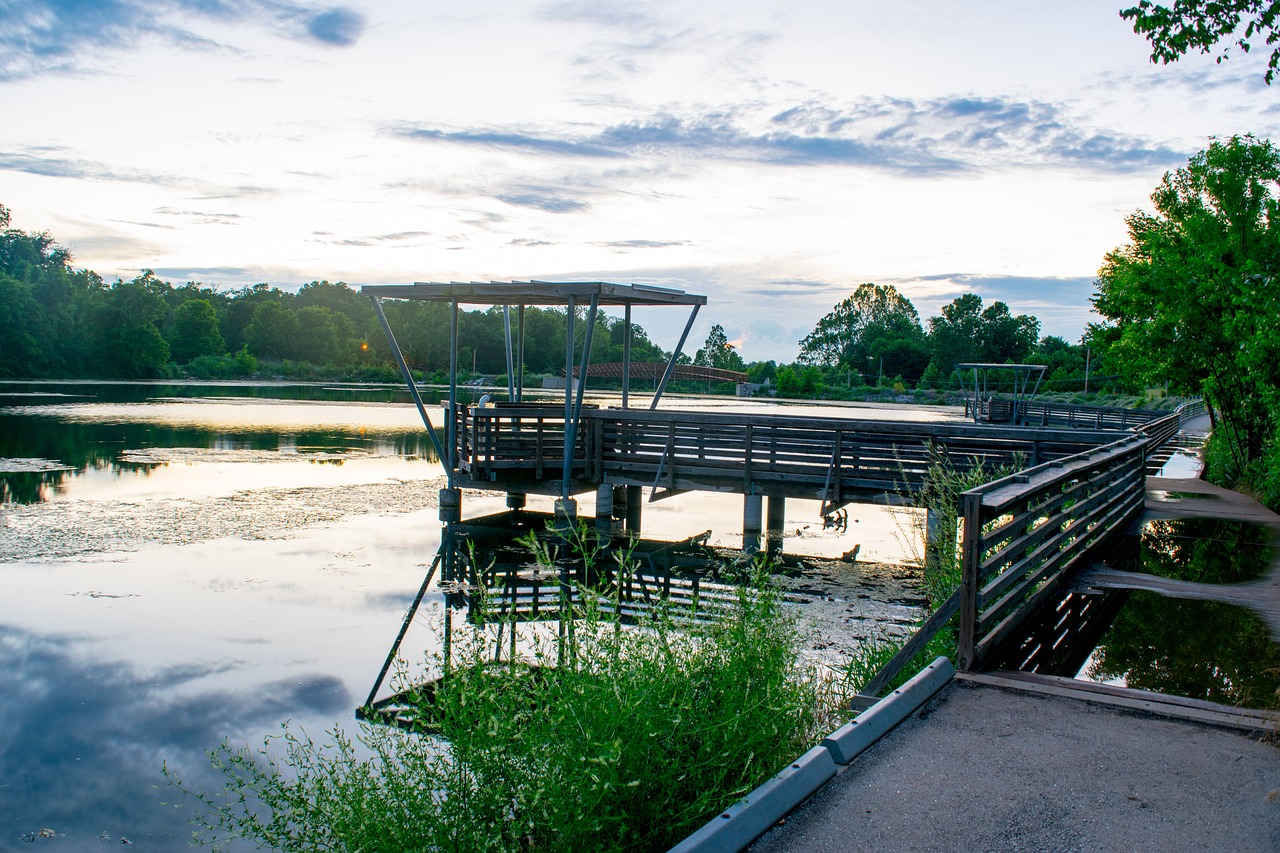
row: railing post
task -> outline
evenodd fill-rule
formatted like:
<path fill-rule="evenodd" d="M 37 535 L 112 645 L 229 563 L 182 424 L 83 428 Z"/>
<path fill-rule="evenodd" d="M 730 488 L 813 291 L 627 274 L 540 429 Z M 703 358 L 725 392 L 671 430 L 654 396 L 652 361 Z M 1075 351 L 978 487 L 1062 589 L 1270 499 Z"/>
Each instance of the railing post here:
<path fill-rule="evenodd" d="M 981 547 L 980 548 L 982 494 L 966 493 L 962 495 L 963 526 L 960 619 L 958 647 L 959 668 L 963 671 L 970 671 L 976 667 L 975 652 L 978 615 L 977 596 L 980 579 Z"/>

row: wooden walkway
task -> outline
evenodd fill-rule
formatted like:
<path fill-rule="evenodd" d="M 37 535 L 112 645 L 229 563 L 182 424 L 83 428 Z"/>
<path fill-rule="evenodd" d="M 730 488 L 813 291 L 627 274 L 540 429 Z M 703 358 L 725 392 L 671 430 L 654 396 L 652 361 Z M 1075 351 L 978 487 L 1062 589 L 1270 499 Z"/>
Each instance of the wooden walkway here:
<path fill-rule="evenodd" d="M 835 505 L 856 500 L 898 501 L 918 489 L 934 453 L 942 454 L 959 471 L 976 467 L 1016 469 L 1065 458 L 1132 434 L 1119 430 L 1007 427 L 946 422 L 930 423 L 630 409 L 584 409 L 573 458 L 571 493 L 581 493 L 604 484 L 642 486 L 673 492 L 696 490 L 822 500 Z M 500 404 L 490 408 L 459 406 L 454 410 L 459 486 L 513 492 L 560 494 L 565 421 L 563 406 Z"/>

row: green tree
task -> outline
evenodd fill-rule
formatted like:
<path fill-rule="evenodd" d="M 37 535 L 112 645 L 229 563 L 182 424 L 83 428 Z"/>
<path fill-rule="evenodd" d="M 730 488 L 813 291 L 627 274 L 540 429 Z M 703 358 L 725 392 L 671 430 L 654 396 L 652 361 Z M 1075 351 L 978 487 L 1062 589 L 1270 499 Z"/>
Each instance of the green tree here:
<path fill-rule="evenodd" d="M 971 293 L 962 295 L 943 307 L 941 316 L 930 318 L 930 343 L 933 353 L 933 362 L 941 374 L 950 375 L 956 364 L 968 362 L 1015 363 L 1024 361 L 1036 344 L 1039 331 L 1039 320 L 1028 315 L 1013 315 L 1005 302 L 997 301 L 984 309 L 981 297 Z"/>
<path fill-rule="evenodd" d="M 1136 212 L 1126 219 L 1130 242 L 1108 254 L 1099 273 L 1094 304 L 1111 328 L 1093 337 L 1109 342 L 1110 353 L 1125 372 L 1143 383 L 1167 381 L 1176 393 L 1203 394 L 1222 416 L 1231 450 L 1239 470 L 1262 458 L 1280 412 L 1280 230 L 1280 154 L 1270 142 L 1246 136 L 1213 141 L 1208 149 L 1193 156 L 1186 167 L 1167 174 L 1151 197 L 1156 212 Z"/>
<path fill-rule="evenodd" d="M 169 347 L 157 325 L 167 314 L 166 294 L 171 288 L 168 283 L 158 280 L 150 269 L 129 282 L 117 281 L 100 299 L 90 321 L 90 329 L 95 340 L 100 369 L 109 375 L 137 378 L 157 377 L 169 358 Z"/>
<path fill-rule="evenodd" d="M 219 329 L 218 318 L 213 306 L 207 299 L 189 299 L 181 304 L 173 313 L 173 317 L 165 330 L 165 338 L 169 346 L 171 356 L 176 363 L 185 364 L 200 356 L 214 356 L 224 354 L 225 343 Z"/>
<path fill-rule="evenodd" d="M 928 360 L 926 344 L 918 313 L 913 304 L 893 286 L 867 283 L 859 286 L 852 295 L 834 307 L 801 342 L 799 362 L 829 368 L 847 368 L 865 375 L 898 375 L 919 376 Z"/>
<path fill-rule="evenodd" d="M 251 352 L 260 358 L 283 359 L 294 357 L 298 334 L 298 324 L 295 312 L 277 300 L 264 300 L 258 306 L 244 333 L 245 340 Z"/>
<path fill-rule="evenodd" d="M 298 309 L 294 318 L 295 336 L 291 353 L 298 359 L 319 365 L 344 365 L 352 363 L 356 359 L 358 351 L 353 324 L 345 315 L 316 304 Z"/>
<path fill-rule="evenodd" d="M 733 344 L 729 342 L 727 335 L 722 325 L 716 323 L 710 331 L 702 348 L 697 351 L 693 360 L 696 365 L 740 372 L 745 372 L 746 366 Z"/>
<path fill-rule="evenodd" d="M 1152 47 L 1151 61 L 1168 64 L 1193 51 L 1209 54 L 1222 39 L 1229 39 L 1244 53 L 1250 52 L 1257 37 L 1263 37 L 1267 46 L 1272 48 L 1265 80 L 1268 85 L 1273 82 L 1280 60 L 1280 35 L 1276 27 L 1280 11 L 1280 3 L 1273 0 L 1175 0 L 1171 6 L 1149 0 L 1139 0 L 1138 5 L 1120 11 L 1122 19 L 1133 21 L 1134 32 L 1146 37 Z M 1230 43 L 1215 59 L 1219 63 L 1230 57 L 1231 51 Z"/>

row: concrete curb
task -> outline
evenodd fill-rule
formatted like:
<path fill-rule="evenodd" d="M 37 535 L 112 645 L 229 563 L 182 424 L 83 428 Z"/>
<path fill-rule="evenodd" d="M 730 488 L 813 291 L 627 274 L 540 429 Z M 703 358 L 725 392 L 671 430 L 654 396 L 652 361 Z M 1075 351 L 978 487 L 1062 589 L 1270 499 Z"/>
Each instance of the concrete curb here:
<path fill-rule="evenodd" d="M 672 848 L 668 853 L 727 853 L 741 850 L 835 776 L 839 765 L 846 765 L 931 698 L 954 677 L 955 669 L 947 658 L 939 657 L 910 680 L 849 723 L 844 725 L 770 779 Z"/>
<path fill-rule="evenodd" d="M 886 733 L 913 713 L 955 677 L 955 669 L 947 657 L 939 657 L 900 687 L 866 711 L 828 736 L 820 745 L 831 751 L 834 760 L 840 764 L 848 764 Z"/>

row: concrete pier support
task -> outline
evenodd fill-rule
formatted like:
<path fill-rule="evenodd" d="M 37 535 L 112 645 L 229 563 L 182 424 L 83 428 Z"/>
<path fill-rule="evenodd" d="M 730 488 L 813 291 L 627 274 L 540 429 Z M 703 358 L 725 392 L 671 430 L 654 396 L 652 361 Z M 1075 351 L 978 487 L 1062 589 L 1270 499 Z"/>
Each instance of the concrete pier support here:
<path fill-rule="evenodd" d="M 577 521 L 578 513 L 577 501 L 572 498 L 556 499 L 554 506 L 555 523 L 557 527 L 564 525 L 575 525 Z"/>
<path fill-rule="evenodd" d="M 641 528 L 643 499 L 643 486 L 625 486 L 625 528 L 630 533 L 639 536 Z"/>
<path fill-rule="evenodd" d="M 942 549 L 949 547 L 954 549 L 958 532 L 957 521 L 954 517 L 948 523 L 944 520 L 944 516 L 933 508 L 926 509 L 924 546 L 926 565 L 938 565 L 943 553 Z"/>
<path fill-rule="evenodd" d="M 448 488 L 439 490 L 438 497 L 439 520 L 446 523 L 453 523 L 461 521 L 461 490 L 457 488 Z"/>
<path fill-rule="evenodd" d="M 619 532 L 622 527 L 622 520 L 626 517 L 627 505 L 627 496 L 626 487 L 603 484 L 598 487 L 596 492 L 595 523 L 597 529 L 603 532 L 614 533 Z"/>
<path fill-rule="evenodd" d="M 509 509 L 518 510 L 525 508 L 527 502 L 527 498 L 526 494 L 517 492 L 508 492 L 506 495 L 506 505 Z"/>
<path fill-rule="evenodd" d="M 766 512 L 766 546 L 769 553 L 774 554 L 781 552 L 783 543 L 785 519 L 785 498 L 781 496 L 770 496 L 767 501 Z"/>
<path fill-rule="evenodd" d="M 759 550 L 763 516 L 763 496 L 755 494 L 744 495 L 743 536 L 743 551 L 753 552 Z"/>

